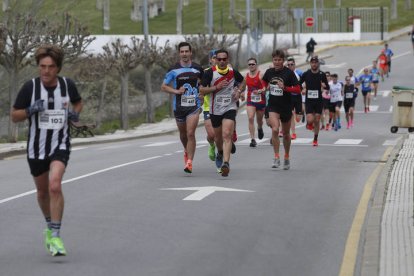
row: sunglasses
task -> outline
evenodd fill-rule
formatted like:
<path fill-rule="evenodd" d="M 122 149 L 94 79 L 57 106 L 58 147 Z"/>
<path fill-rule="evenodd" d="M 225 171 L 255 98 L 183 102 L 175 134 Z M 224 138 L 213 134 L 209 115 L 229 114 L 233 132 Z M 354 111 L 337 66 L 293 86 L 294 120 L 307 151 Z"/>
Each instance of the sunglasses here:
<path fill-rule="evenodd" d="M 255 66 L 257 64 L 253 63 L 249 63 L 251 64 L 248 64 L 248 66 Z"/>
<path fill-rule="evenodd" d="M 288 63 L 287 66 L 294 66 L 296 64 L 290 63 Z"/>
<path fill-rule="evenodd" d="M 227 58 L 215 58 L 219 61 L 227 61 Z"/>

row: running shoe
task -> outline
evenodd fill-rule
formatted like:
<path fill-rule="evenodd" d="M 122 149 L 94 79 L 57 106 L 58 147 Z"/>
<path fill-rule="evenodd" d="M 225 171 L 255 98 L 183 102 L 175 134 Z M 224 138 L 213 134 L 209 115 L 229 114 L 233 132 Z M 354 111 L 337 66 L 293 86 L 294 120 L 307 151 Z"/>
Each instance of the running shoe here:
<path fill-rule="evenodd" d="M 221 167 L 223 163 L 223 158 L 222 154 L 218 153 L 217 154 L 215 160 L 216 166 L 217 168 L 221 168 Z"/>
<path fill-rule="evenodd" d="M 184 163 L 186 166 L 188 159 L 188 155 L 186 151 L 184 151 Z"/>
<path fill-rule="evenodd" d="M 187 161 L 187 163 L 184 169 L 185 172 L 188 173 L 192 173 L 192 163 L 191 161 Z"/>
<path fill-rule="evenodd" d="M 258 128 L 258 136 L 259 140 L 263 139 L 264 135 L 263 129 L 262 128 Z"/>
<path fill-rule="evenodd" d="M 318 141 L 317 140 L 313 140 L 313 146 L 316 147 L 318 146 Z"/>
<path fill-rule="evenodd" d="M 297 136 L 296 133 L 292 133 L 291 135 L 291 139 L 294 140 L 298 137 Z"/>
<path fill-rule="evenodd" d="M 339 125 L 335 124 L 334 129 L 336 131 L 338 131 L 338 126 Z"/>
<path fill-rule="evenodd" d="M 283 170 L 284 169 L 285 170 L 289 170 L 290 168 L 290 160 L 289 159 L 285 159 L 284 162 Z"/>
<path fill-rule="evenodd" d="M 221 167 L 221 174 L 223 177 L 227 177 L 229 173 L 230 169 L 230 166 L 228 162 L 224 162 L 222 166 Z"/>
<path fill-rule="evenodd" d="M 338 129 L 341 129 L 341 124 L 339 119 L 338 118 L 337 123 Z"/>
<path fill-rule="evenodd" d="M 257 145 L 257 141 L 256 143 L 255 139 L 251 139 L 250 147 L 256 147 Z"/>
<path fill-rule="evenodd" d="M 234 130 L 232 137 L 232 141 L 235 142 L 239 139 L 238 138 L 236 130 Z"/>
<path fill-rule="evenodd" d="M 60 237 L 52 237 L 50 241 L 50 247 L 49 251 L 52 256 L 66 256 L 67 253 L 62 240 Z"/>
<path fill-rule="evenodd" d="M 364 110 L 365 113 L 369 112 L 368 111 L 367 107 L 365 107 Z"/>
<path fill-rule="evenodd" d="M 325 130 L 328 131 L 330 130 L 330 124 L 328 123 L 327 122 Z"/>
<path fill-rule="evenodd" d="M 48 228 L 47 228 L 43 231 L 44 237 L 44 244 L 47 251 L 49 252 L 51 237 L 52 239 L 52 230 Z"/>
<path fill-rule="evenodd" d="M 311 130 L 309 131 L 313 131 L 314 127 L 313 124 L 308 124 L 310 123 L 306 124 L 306 129 Z"/>
<path fill-rule="evenodd" d="M 325 129 L 325 125 L 323 124 L 322 123 L 320 130 L 324 130 Z"/>
<path fill-rule="evenodd" d="M 278 168 L 280 165 L 280 159 L 278 158 L 274 158 L 272 166 L 272 168 Z"/>
<path fill-rule="evenodd" d="M 232 142 L 231 154 L 234 154 L 236 151 L 236 147 L 234 142 Z"/>
<path fill-rule="evenodd" d="M 213 144 L 209 146 L 208 152 L 208 156 L 211 161 L 215 161 L 215 147 L 214 142 Z"/>
<path fill-rule="evenodd" d="M 370 107 L 368 105 L 367 110 L 369 113 L 370 111 Z"/>

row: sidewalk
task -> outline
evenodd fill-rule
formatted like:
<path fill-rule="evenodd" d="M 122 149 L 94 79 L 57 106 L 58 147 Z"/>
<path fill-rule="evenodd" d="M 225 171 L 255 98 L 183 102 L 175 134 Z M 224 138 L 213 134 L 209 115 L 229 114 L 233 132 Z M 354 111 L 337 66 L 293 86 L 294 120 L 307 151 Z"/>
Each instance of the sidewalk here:
<path fill-rule="evenodd" d="M 400 143 L 393 150 L 375 183 L 368 212 L 361 235 L 356 271 L 355 275 L 371 276 L 378 275 L 385 276 L 414 275 L 414 221 L 413 217 L 414 203 L 413 197 L 414 169 L 414 135 L 410 134 L 405 136 Z M 176 132 L 176 124 L 174 119 L 165 119 L 157 124 L 143 124 L 134 129 L 125 131 L 121 130 L 111 134 L 85 138 L 72 138 L 72 145 L 113 142 L 148 137 Z M 0 143 L 0 160 L 13 155 L 26 153 L 26 141 L 18 143 Z M 357 42 L 335 43 L 322 45 L 318 45 L 316 53 L 322 58 L 327 58 L 322 52 L 336 47 L 345 46 L 380 45 L 382 41 L 367 42 Z M 298 67 L 305 64 L 306 50 L 301 47 L 299 55 L 295 55 L 298 49 L 292 49 L 288 52 L 294 55 Z M 405 29 L 390 33 L 390 39 L 397 37 L 404 33 Z M 270 63 L 260 64 L 260 70 L 264 72 L 269 67 Z M 240 70 L 244 76 L 246 70 Z M 200 116 L 200 124 L 202 124 L 202 116 Z"/>

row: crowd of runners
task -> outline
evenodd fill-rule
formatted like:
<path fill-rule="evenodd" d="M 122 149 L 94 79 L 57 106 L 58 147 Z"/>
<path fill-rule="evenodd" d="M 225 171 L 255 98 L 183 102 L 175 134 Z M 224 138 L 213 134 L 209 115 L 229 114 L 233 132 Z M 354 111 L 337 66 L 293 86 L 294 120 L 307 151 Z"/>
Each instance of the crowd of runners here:
<path fill-rule="evenodd" d="M 289 56 L 282 50 L 275 50 L 272 54 L 272 65 L 264 72 L 260 72 L 256 58 L 247 58 L 248 71 L 245 76 L 231 66 L 229 53 L 226 49 L 211 50 L 209 54 L 209 66 L 205 69 L 193 61 L 191 45 L 182 41 L 178 46 L 179 61 L 169 69 L 161 86 L 162 90 L 175 95 L 173 105 L 176 121 L 184 151 L 184 172 L 192 173 L 196 141 L 195 132 L 200 113 L 203 113 L 205 128 L 209 145 L 208 152 L 209 159 L 215 162 L 218 173 L 225 177 L 229 175 L 231 154 L 236 152 L 236 119 L 239 102 L 246 101 L 250 142 L 249 146 L 253 148 L 257 146 L 256 133 L 259 140 L 264 138 L 263 125 L 270 127 L 272 135 L 270 141 L 274 152 L 272 168 L 281 167 L 280 146 L 282 139 L 284 148 L 283 169 L 288 170 L 290 166 L 290 152 L 291 140 L 295 140 L 297 136 L 295 128 L 298 123 L 306 121 L 306 128 L 313 132 L 313 146 L 318 147 L 319 130 L 332 130 L 337 131 L 341 129 L 341 108 L 344 107 L 346 124 L 347 129 L 353 128 L 355 119 L 354 113 L 356 97 L 361 94 L 365 113 L 370 112 L 371 96 L 376 100 L 379 82 L 390 76 L 392 51 L 386 43 L 378 57 L 372 62 L 372 66 L 364 68 L 361 74 L 355 75 L 353 69 L 349 67 L 347 76 L 341 77 L 336 73 L 325 72 L 321 71 L 319 57 L 314 55 L 309 60 L 309 68 L 304 72 L 296 68 L 295 58 Z"/>

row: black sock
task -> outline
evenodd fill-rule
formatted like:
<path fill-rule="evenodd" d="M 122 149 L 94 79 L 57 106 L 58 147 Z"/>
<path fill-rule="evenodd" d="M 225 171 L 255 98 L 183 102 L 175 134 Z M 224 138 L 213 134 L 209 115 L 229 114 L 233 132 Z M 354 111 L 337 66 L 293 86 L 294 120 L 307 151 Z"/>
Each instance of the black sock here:
<path fill-rule="evenodd" d="M 318 139 L 318 134 L 314 134 L 314 140 L 317 141 Z"/>
<path fill-rule="evenodd" d="M 51 229 L 51 217 L 45 217 L 45 220 L 47 224 L 47 228 L 50 229 Z"/>

